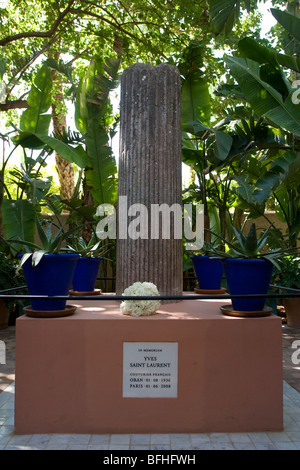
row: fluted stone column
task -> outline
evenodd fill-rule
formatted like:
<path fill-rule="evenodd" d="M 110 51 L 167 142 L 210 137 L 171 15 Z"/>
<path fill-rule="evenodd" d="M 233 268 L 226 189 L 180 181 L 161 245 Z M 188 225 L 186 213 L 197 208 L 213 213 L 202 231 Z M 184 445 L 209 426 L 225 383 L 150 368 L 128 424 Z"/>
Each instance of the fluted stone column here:
<path fill-rule="evenodd" d="M 125 288 L 137 281 L 146 281 L 155 283 L 161 295 L 182 295 L 182 239 L 174 239 L 174 228 L 172 224 L 169 239 L 162 239 L 162 230 L 160 230 L 159 239 L 155 239 L 151 230 L 151 206 L 165 204 L 170 207 L 174 204 L 180 205 L 181 210 L 182 199 L 181 164 L 181 89 L 179 73 L 175 67 L 167 65 L 152 66 L 143 64 L 135 64 L 124 71 L 121 80 L 120 126 L 119 192 L 117 234 L 117 266 L 116 295 L 121 295 Z M 139 217 L 140 223 L 139 229 L 143 238 L 132 239 L 128 236 L 124 239 L 124 229 Z M 136 203 L 146 205 L 148 213 L 147 220 L 142 220 L 144 215 L 137 212 L 135 216 L 127 217 L 126 210 Z M 148 224 L 148 240 L 144 235 Z M 123 202 L 127 201 L 127 208 Z"/>

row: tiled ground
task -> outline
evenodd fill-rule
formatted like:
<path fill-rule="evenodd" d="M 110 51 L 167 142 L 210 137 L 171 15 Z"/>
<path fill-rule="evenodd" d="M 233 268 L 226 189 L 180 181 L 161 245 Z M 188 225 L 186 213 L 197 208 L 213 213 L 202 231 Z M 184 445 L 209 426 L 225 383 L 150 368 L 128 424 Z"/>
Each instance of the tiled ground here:
<path fill-rule="evenodd" d="M 9 385 L 0 395 L 0 450 L 126 450 L 260 450 L 300 450 L 300 394 L 284 381 L 284 432 L 237 433 L 183 434 L 115 434 L 111 435 L 101 434 L 50 434 L 28 435 L 15 435 L 13 423 L 14 407 L 14 384 Z"/>
<path fill-rule="evenodd" d="M 293 350 L 292 345 L 295 340 L 300 340 L 300 329 L 289 328 L 283 325 L 283 363 L 284 379 L 283 383 L 284 397 L 284 432 L 232 433 L 170 434 L 115 434 L 111 435 L 85 434 L 58 434 L 14 435 L 14 328 L 0 331 L 0 340 L 5 340 L 7 347 L 7 355 L 5 368 L 0 363 L 0 450 L 73 450 L 77 449 L 90 450 L 204 450 L 300 450 L 300 365 L 293 364 L 291 360 Z"/>

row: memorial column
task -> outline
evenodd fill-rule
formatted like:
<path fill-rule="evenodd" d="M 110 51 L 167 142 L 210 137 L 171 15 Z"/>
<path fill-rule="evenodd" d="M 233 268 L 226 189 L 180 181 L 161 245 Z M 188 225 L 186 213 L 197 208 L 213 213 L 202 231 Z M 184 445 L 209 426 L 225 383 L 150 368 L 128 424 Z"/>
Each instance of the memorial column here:
<path fill-rule="evenodd" d="M 142 64 L 135 64 L 124 71 L 121 80 L 119 180 L 117 232 L 117 251 L 116 294 L 121 295 L 125 288 L 137 281 L 153 282 L 157 287 L 161 295 L 182 295 L 182 239 L 178 237 L 178 206 L 181 210 L 182 200 L 181 159 L 181 90 L 180 75 L 175 67 L 164 64 L 157 66 Z M 153 213 L 164 213 L 161 217 L 159 235 L 153 229 Z M 134 204 L 143 204 L 147 210 L 147 214 L 136 211 Z M 134 238 L 127 233 L 132 221 L 136 229 Z M 170 221 L 170 234 L 163 230 Z"/>

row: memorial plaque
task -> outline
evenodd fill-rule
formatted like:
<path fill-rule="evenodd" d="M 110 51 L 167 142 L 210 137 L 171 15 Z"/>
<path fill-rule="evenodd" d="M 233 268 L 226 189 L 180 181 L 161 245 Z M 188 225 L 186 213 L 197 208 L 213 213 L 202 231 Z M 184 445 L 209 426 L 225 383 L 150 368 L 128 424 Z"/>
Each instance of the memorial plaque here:
<path fill-rule="evenodd" d="M 123 397 L 146 397 L 150 398 L 167 397 L 177 397 L 178 369 L 178 343 L 168 342 L 125 342 L 123 345 Z"/>

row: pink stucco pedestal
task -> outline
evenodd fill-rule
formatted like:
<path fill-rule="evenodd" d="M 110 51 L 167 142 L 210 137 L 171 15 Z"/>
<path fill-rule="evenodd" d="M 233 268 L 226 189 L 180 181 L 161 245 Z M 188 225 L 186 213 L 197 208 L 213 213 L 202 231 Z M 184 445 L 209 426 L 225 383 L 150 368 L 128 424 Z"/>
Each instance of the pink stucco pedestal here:
<path fill-rule="evenodd" d="M 38 433 L 122 433 L 233 432 L 278 431 L 283 429 L 283 396 L 281 319 L 272 315 L 260 318 L 236 318 L 223 315 L 219 308 L 227 302 L 207 300 L 187 300 L 162 306 L 156 316 L 135 318 L 120 314 L 118 301 L 81 301 L 74 299 L 73 305 L 78 305 L 75 314 L 69 317 L 52 319 L 39 319 L 23 316 L 17 319 L 16 336 L 15 432 L 19 434 Z M 178 344 L 178 370 L 177 397 L 160 398 L 123 397 L 123 342 L 174 342 Z"/>

